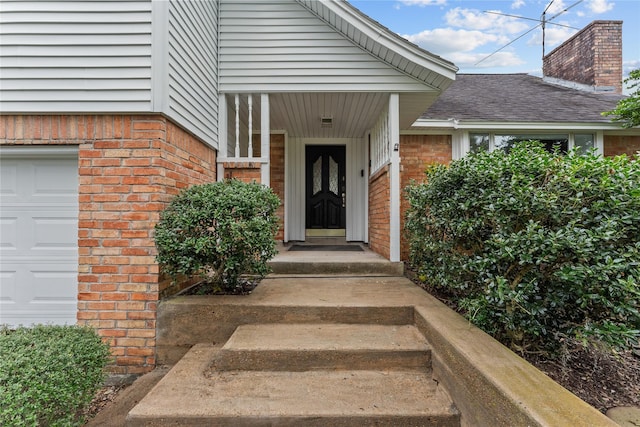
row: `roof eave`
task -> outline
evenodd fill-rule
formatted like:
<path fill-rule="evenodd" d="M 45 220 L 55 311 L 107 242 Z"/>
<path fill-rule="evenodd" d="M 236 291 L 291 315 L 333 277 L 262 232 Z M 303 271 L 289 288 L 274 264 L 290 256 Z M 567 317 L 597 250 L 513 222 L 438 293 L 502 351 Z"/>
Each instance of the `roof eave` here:
<path fill-rule="evenodd" d="M 412 129 L 422 129 L 435 128 L 457 130 L 563 130 L 567 129 L 576 130 L 603 130 L 601 131 L 613 130 L 617 131 L 623 129 L 620 124 L 609 122 L 528 122 L 524 121 L 516 122 L 487 121 L 475 120 L 459 120 L 451 118 L 449 119 L 418 119 L 412 124 Z"/>

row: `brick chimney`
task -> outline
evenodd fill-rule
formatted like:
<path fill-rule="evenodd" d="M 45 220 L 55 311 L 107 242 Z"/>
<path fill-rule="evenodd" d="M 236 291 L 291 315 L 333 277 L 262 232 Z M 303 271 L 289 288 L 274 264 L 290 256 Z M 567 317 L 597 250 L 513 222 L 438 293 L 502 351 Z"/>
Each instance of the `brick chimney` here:
<path fill-rule="evenodd" d="M 576 87 L 581 86 L 597 92 L 622 93 L 622 21 L 594 21 L 543 58 L 543 74 L 546 79 L 552 81 L 559 79 L 561 83 L 577 83 Z"/>

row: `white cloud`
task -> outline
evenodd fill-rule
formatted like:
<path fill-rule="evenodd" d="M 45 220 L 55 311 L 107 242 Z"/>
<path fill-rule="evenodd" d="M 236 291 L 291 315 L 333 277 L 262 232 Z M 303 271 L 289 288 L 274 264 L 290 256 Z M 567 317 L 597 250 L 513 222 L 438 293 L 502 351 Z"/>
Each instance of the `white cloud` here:
<path fill-rule="evenodd" d="M 556 0 L 551 3 L 551 4 L 545 12 L 549 15 L 554 15 L 559 13 L 565 10 L 568 6 L 565 2 L 564 0 Z"/>
<path fill-rule="evenodd" d="M 443 56 L 450 60 L 455 53 L 464 52 L 469 52 L 484 44 L 499 42 L 501 38 L 497 35 L 479 31 L 472 31 L 460 29 L 444 28 L 427 30 L 411 35 L 402 35 L 408 40 L 433 53 Z"/>
<path fill-rule="evenodd" d="M 596 14 L 600 14 L 608 12 L 614 8 L 614 4 L 608 0 L 589 0 L 587 3 L 587 7 L 592 13 Z"/>
<path fill-rule="evenodd" d="M 505 51 L 501 51 L 489 56 L 491 53 L 488 53 L 455 52 L 445 57 L 447 59 L 453 62 L 460 68 L 481 68 L 504 67 L 515 66 L 523 64 L 525 62 L 513 52 Z"/>
<path fill-rule="evenodd" d="M 511 9 L 518 9 L 525 5 L 525 0 L 514 0 L 512 4 L 511 5 Z"/>
<path fill-rule="evenodd" d="M 445 5 L 447 4 L 447 0 L 398 0 L 403 4 L 409 6 L 418 6 L 425 7 L 423 6 L 441 5 Z"/>
<path fill-rule="evenodd" d="M 528 28 L 527 24 L 517 18 L 491 13 L 483 12 L 473 9 L 454 8 L 448 11 L 445 16 L 445 20 L 449 25 L 466 29 L 475 30 L 487 30 L 495 33 L 512 34 L 524 31 Z M 500 12 L 498 11 L 489 11 L 492 12 Z"/>
<path fill-rule="evenodd" d="M 636 69 L 640 69 L 640 59 L 637 59 L 633 60 L 623 61 L 623 70 L 624 78 L 628 77 L 631 71 Z"/>
<path fill-rule="evenodd" d="M 635 60 L 623 61 L 623 75 L 622 77 L 623 81 L 628 78 L 631 71 L 636 69 L 640 69 L 640 58 Z M 635 92 L 639 88 L 635 87 L 633 89 L 629 85 L 629 84 L 623 84 L 623 95 L 630 95 Z"/>
<path fill-rule="evenodd" d="M 554 26 L 547 26 L 545 30 L 545 49 L 547 54 L 552 49 L 565 41 L 578 31 L 570 28 Z M 542 30 L 537 30 L 527 43 L 529 45 L 542 45 Z M 566 22 L 558 22 L 561 23 L 566 25 Z"/>
<path fill-rule="evenodd" d="M 433 53 L 441 56 L 453 62 L 460 67 L 475 68 L 505 67 L 521 65 L 525 62 L 512 50 L 502 50 L 492 55 L 490 54 L 497 49 L 506 45 L 513 40 L 516 36 L 530 28 L 528 23 L 516 18 L 492 13 L 487 13 L 479 10 L 457 7 L 449 10 L 445 15 L 446 27 L 426 30 L 415 34 L 403 35 L 408 40 Z M 483 60 L 477 67 L 473 65 Z M 477 52 L 480 48 L 485 52 Z M 517 2 L 525 0 L 514 0 Z"/>

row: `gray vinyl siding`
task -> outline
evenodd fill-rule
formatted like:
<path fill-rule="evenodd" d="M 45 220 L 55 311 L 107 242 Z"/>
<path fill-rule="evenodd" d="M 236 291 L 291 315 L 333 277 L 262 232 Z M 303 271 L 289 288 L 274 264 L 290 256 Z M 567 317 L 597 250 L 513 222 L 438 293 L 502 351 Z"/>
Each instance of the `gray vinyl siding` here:
<path fill-rule="evenodd" d="M 151 87 L 152 17 L 150 0 L 129 1 L 16 1 L 3 0 L 0 9 L 0 112 L 147 112 L 151 110 Z"/>
<path fill-rule="evenodd" d="M 217 1 L 174 1 L 169 2 L 168 58 L 168 87 L 166 91 L 168 106 L 167 115 L 193 133 L 214 147 L 218 145 L 218 102 L 217 87 L 218 83 L 217 66 L 218 49 L 217 44 L 218 18 Z M 155 96 L 164 95 L 160 93 Z"/>
<path fill-rule="evenodd" d="M 386 64 L 354 44 L 294 0 L 265 1 L 253 0 L 221 0 L 220 9 L 220 91 L 229 93 L 249 91 L 253 92 L 370 91 L 398 92 L 411 91 L 425 91 L 425 85 Z"/>

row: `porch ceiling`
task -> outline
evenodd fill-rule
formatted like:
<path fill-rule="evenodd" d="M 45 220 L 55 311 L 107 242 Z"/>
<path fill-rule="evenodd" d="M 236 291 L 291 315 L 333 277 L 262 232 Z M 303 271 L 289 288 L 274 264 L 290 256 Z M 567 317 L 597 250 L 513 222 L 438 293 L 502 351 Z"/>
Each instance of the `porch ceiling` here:
<path fill-rule="evenodd" d="M 272 93 L 270 97 L 270 127 L 274 130 L 285 130 L 292 136 L 311 138 L 359 138 L 364 136 L 374 125 L 379 116 L 388 103 L 388 93 Z M 401 129 L 409 128 L 412 124 L 432 103 L 435 99 L 435 94 L 421 93 L 417 94 L 401 94 L 400 101 L 400 125 Z M 321 120 L 324 116 L 333 118 L 333 124 L 331 128 L 321 127 Z"/>

